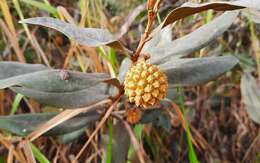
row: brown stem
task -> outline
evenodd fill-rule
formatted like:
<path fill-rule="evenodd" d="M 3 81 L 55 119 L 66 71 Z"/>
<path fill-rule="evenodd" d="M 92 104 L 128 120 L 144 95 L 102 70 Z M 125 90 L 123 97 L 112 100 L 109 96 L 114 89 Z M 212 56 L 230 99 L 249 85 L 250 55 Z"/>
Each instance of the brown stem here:
<path fill-rule="evenodd" d="M 161 0 L 157 0 L 155 4 L 155 0 L 148 0 L 147 4 L 148 16 L 148 21 L 146 27 L 145 32 L 142 37 L 140 41 L 136 50 L 131 59 L 132 59 L 133 62 L 136 62 L 138 59 L 140 55 L 142 48 L 143 50 L 144 45 L 148 39 L 150 34 L 152 30 L 152 27 L 154 23 L 156 15 L 156 13 L 158 10 L 158 8 L 160 4 Z"/>

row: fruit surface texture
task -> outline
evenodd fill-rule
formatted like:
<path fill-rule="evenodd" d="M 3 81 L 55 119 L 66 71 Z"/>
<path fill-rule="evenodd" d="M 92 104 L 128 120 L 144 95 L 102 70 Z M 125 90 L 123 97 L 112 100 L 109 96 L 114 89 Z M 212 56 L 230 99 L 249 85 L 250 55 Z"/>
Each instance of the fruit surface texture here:
<path fill-rule="evenodd" d="M 168 83 L 167 78 L 164 72 L 163 72 L 156 66 L 148 63 L 147 64 L 145 60 L 139 60 L 136 64 L 131 67 L 126 74 L 125 81 L 124 80 L 125 95 L 128 96 L 130 103 L 135 103 L 136 106 L 138 106 L 146 108 L 158 104 L 160 100 L 164 98 L 166 95 L 168 87 Z"/>

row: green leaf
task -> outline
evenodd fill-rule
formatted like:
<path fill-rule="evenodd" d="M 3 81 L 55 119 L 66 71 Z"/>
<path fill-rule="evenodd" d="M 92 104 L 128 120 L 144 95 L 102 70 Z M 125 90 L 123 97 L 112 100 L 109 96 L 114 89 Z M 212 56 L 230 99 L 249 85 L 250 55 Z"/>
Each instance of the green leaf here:
<path fill-rule="evenodd" d="M 169 132 L 171 128 L 171 123 L 169 117 L 166 115 L 164 110 L 157 108 L 153 109 L 146 110 L 144 111 L 142 117 L 140 121 L 141 124 L 152 123 L 153 123 L 154 126 L 160 127 L 164 129 L 165 131 Z"/>
<path fill-rule="evenodd" d="M 30 144 L 32 151 L 33 154 L 37 161 L 39 161 L 39 163 L 50 163 L 50 161 L 44 156 L 45 155 L 41 153 L 41 152 L 34 144 L 30 143 Z"/>
<path fill-rule="evenodd" d="M 3 155 L 0 155 L 0 163 L 5 163 L 5 159 Z"/>
<path fill-rule="evenodd" d="M 166 74 L 168 78 L 169 83 L 176 86 L 177 85 L 195 85 L 204 83 L 209 81 L 215 78 L 234 67 L 238 62 L 239 61 L 235 58 L 237 57 L 229 56 L 224 56 L 220 57 L 210 57 L 191 59 L 181 59 L 169 60 L 169 61 L 165 63 L 160 65 L 160 67 Z"/>
<path fill-rule="evenodd" d="M 230 27 L 237 17 L 239 12 L 237 11 L 229 11 L 231 12 L 226 12 L 212 21 L 204 25 L 187 35 L 173 41 L 169 40 L 169 39 L 167 35 L 167 32 L 169 36 L 171 32 L 168 28 L 171 26 L 167 26 L 165 30 L 165 27 L 162 32 L 157 32 L 152 40 L 149 41 L 147 46 L 146 49 L 145 53 L 149 53 L 151 56 L 151 63 L 155 63 L 157 64 L 162 63 L 170 59 L 171 58 L 179 58 L 191 53 L 192 53 L 206 46 L 211 42 L 221 35 Z M 149 46 L 149 42 L 156 42 L 154 41 L 159 37 L 161 37 L 159 41 L 156 43 L 154 43 Z M 167 40 L 169 41 L 164 41 Z"/>
<path fill-rule="evenodd" d="M 24 96 L 23 95 L 18 93 L 15 97 L 14 101 L 12 105 L 12 108 L 10 114 L 11 115 L 15 114 L 19 105 L 21 101 Z"/>
<path fill-rule="evenodd" d="M 114 92 L 109 92 L 110 94 L 105 94 L 105 92 L 106 84 L 99 84 L 95 86 L 90 88 L 89 88 L 77 91 L 67 92 L 57 92 L 59 93 L 54 92 L 50 92 L 40 91 L 33 89 L 22 87 L 11 87 L 11 90 L 18 93 L 22 94 L 28 97 L 30 97 L 43 104 L 44 104 L 57 107 L 68 108 L 72 108 L 70 109 L 86 106 L 97 102 L 107 98 L 116 94 L 111 94 Z"/>
<path fill-rule="evenodd" d="M 112 92 L 106 93 L 106 90 L 108 86 L 105 82 L 113 84 L 117 84 L 117 79 L 110 78 L 107 74 L 97 73 L 83 73 L 74 71 L 60 70 L 50 69 L 42 65 L 36 65 L 24 64 L 13 62 L 0 62 L 0 89 L 11 87 L 9 88 L 16 92 L 32 98 L 44 104 L 65 108 L 75 108 L 85 106 L 99 101 L 109 97 L 110 96 L 115 95 L 116 91 Z"/>
<path fill-rule="evenodd" d="M 38 1 L 32 0 L 21 0 L 21 2 L 23 2 L 32 6 L 36 7 L 49 13 L 52 14 L 57 17 L 58 16 L 58 12 L 57 12 L 56 8 L 48 4 L 43 3 Z"/>
<path fill-rule="evenodd" d="M 59 31 L 64 34 L 68 37 L 74 40 L 78 43 L 82 45 L 85 45 L 95 47 L 103 45 L 106 45 L 112 47 L 121 51 L 125 51 L 126 49 L 108 30 L 96 28 L 81 28 L 71 24 L 66 23 L 60 20 L 48 17 L 36 17 L 34 18 L 25 19 L 19 22 L 21 23 L 25 23 L 30 24 L 41 25 L 47 27 L 52 28 Z"/>
<path fill-rule="evenodd" d="M 14 134 L 21 136 L 25 136 L 35 130 L 35 129 L 38 125 L 46 122 L 58 114 L 59 113 L 33 113 L 31 114 L 24 114 L 8 116 L 0 116 L 0 129 L 6 130 Z M 45 135 L 60 135 L 73 132 L 73 131 L 78 130 L 83 127 L 92 122 L 94 122 L 99 119 L 100 115 L 96 112 L 94 111 L 89 111 L 91 112 L 84 113 L 61 124 L 47 132 Z"/>
<path fill-rule="evenodd" d="M 58 70 L 48 69 L 50 70 L 46 70 L 29 73 L 10 77 L 9 78 L 5 78 L 0 80 L 0 89 L 9 88 L 7 87 L 16 86 L 21 86 L 47 92 L 68 92 L 86 89 L 97 84 L 111 78 L 108 75 L 99 73 L 84 73 L 73 71 L 62 70 Z"/>
<path fill-rule="evenodd" d="M 241 90 L 242 98 L 246 108 L 248 114 L 251 119 L 255 122 L 259 124 L 260 124 L 260 86 L 254 78 L 250 73 L 244 73 L 241 80 Z"/>
<path fill-rule="evenodd" d="M 63 144 L 67 144 L 73 141 L 78 138 L 85 133 L 85 131 L 87 127 L 84 127 L 80 129 L 63 135 L 60 135 L 58 140 Z"/>

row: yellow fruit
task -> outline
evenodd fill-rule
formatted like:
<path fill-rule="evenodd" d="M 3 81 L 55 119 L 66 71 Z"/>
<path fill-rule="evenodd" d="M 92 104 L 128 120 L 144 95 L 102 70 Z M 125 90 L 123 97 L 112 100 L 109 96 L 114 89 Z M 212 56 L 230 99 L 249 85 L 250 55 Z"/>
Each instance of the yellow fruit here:
<path fill-rule="evenodd" d="M 160 99 L 163 99 L 166 95 L 168 87 L 168 83 L 166 75 L 156 66 L 145 62 L 145 60 L 139 60 L 136 64 L 131 67 L 126 74 L 125 80 L 124 83 L 125 95 L 128 96 L 130 103 L 134 103 L 138 106 L 144 107 L 146 108 L 155 105 L 159 103 Z"/>

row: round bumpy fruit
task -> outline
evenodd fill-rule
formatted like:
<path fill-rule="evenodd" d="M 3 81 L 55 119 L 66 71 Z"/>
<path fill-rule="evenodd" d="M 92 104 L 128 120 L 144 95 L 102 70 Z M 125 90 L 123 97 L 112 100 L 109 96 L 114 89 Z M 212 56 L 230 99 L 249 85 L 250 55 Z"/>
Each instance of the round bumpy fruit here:
<path fill-rule="evenodd" d="M 128 97 L 130 102 L 134 103 L 138 106 L 141 106 L 145 108 L 155 105 L 159 103 L 160 99 L 163 99 L 166 95 L 167 90 L 168 86 L 168 83 L 166 75 L 156 66 L 145 62 L 145 60 L 139 60 L 136 64 L 131 67 L 126 74 L 125 80 L 124 83 L 125 89 L 125 93 Z"/>

